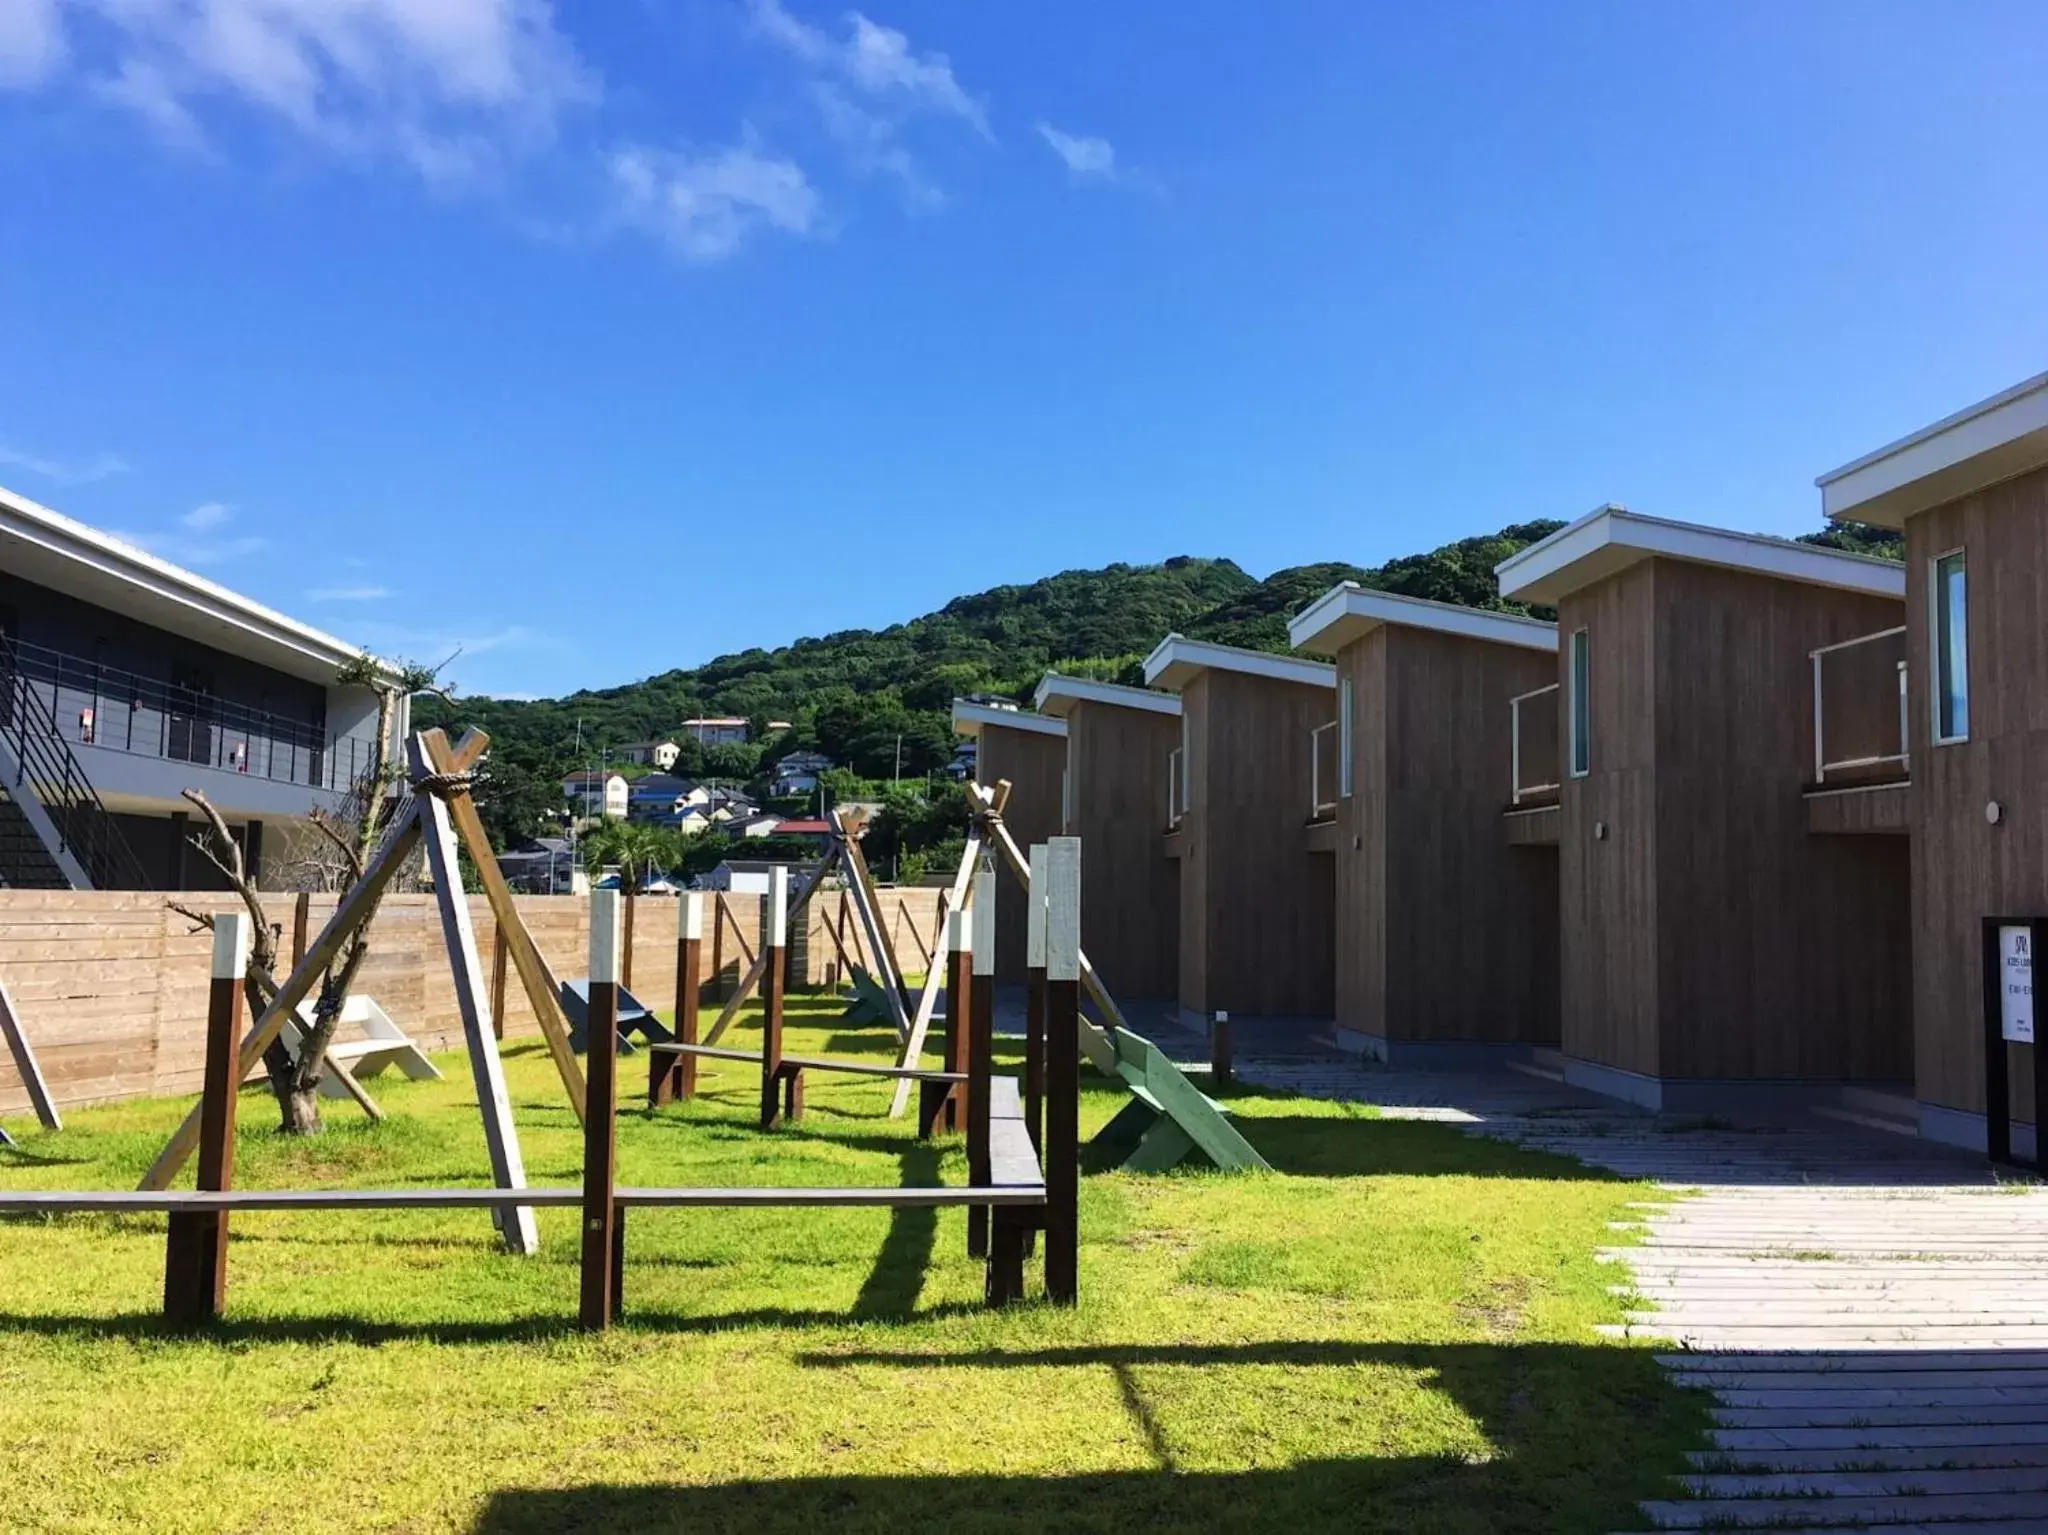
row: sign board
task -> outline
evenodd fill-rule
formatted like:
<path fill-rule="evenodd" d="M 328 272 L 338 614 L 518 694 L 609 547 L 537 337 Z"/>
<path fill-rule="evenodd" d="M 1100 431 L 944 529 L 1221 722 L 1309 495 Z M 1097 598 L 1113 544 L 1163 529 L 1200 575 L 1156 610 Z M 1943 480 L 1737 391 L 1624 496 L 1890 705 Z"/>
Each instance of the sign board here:
<path fill-rule="evenodd" d="M 1997 950 L 1999 969 L 2001 1035 L 2006 1041 L 2032 1044 L 2034 1038 L 2033 964 L 2031 951 L 2032 931 L 2030 924 L 1999 924 Z"/>

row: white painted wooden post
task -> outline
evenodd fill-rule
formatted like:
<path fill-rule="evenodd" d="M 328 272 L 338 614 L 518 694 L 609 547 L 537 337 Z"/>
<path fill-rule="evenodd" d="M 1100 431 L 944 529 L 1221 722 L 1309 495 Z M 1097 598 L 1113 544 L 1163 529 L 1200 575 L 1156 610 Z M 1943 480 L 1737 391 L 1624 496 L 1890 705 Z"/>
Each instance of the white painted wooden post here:
<path fill-rule="evenodd" d="M 1027 918 L 1027 970 L 1042 970 L 1046 967 L 1047 945 L 1046 918 L 1047 850 L 1044 844 L 1033 844 L 1028 851 Z"/>
<path fill-rule="evenodd" d="M 421 827 L 451 969 L 453 984 L 496 1187 L 517 1190 L 527 1186 L 522 1157 L 491 1021 L 488 980 L 479 952 L 462 882 L 453 823 L 446 803 L 438 795 L 418 793 Z M 518 1206 L 498 1208 L 492 1214 L 508 1252 L 531 1257 L 540 1250 L 537 1227 L 531 1207 Z M 424 777 L 429 768 L 415 736 L 409 743 L 415 777 Z"/>

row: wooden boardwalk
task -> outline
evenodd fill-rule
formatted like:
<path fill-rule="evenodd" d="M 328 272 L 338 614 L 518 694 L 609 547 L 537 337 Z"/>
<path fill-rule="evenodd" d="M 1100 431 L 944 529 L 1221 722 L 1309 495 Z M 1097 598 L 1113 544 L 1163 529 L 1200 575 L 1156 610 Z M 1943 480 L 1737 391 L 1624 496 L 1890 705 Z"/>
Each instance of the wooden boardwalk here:
<path fill-rule="evenodd" d="M 1641 1507 L 1651 1529 L 1863 1530 L 1868 1535 L 1954 1530 L 1960 1535 L 2048 1533 L 2048 1189 L 1998 1184 L 1980 1160 L 1907 1138 L 1816 1116 L 1742 1124 L 1635 1112 L 1520 1072 L 1468 1076 L 1385 1072 L 1325 1060 L 1245 1060 L 1239 1073 L 1251 1082 L 1377 1105 L 1390 1116 L 1435 1119 L 1664 1185 L 1673 1198 L 1643 1204 L 1629 1244 L 1604 1253 L 1631 1308 L 1611 1333 L 1670 1339 L 1683 1350 L 1658 1356 L 1678 1382 L 1712 1392 L 1714 1429 L 1673 1497 Z"/>

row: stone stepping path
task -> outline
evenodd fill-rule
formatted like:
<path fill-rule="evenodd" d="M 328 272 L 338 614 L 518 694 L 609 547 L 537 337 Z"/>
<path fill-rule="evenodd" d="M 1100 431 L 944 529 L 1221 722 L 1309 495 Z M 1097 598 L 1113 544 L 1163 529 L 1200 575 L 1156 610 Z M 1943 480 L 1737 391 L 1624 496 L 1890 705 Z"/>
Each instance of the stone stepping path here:
<path fill-rule="evenodd" d="M 1435 1120 L 1665 1186 L 1672 1199 L 1644 1204 L 1601 1257 L 1614 1265 L 1625 1321 L 1601 1330 L 1613 1336 L 1667 1339 L 1682 1351 L 1658 1356 L 1677 1383 L 1712 1393 L 1712 1432 L 1671 1497 L 1642 1504 L 1641 1517 L 1655 1530 L 1863 1531 L 1865 1535 L 2048 1535 L 2048 1189 L 1999 1184 L 1978 1157 L 1820 1115 L 1752 1122 L 1645 1113 L 1579 1093 L 1536 1072 L 1408 1073 L 1325 1060 L 1239 1060 L 1246 1082 L 1374 1106 L 1389 1117 Z"/>

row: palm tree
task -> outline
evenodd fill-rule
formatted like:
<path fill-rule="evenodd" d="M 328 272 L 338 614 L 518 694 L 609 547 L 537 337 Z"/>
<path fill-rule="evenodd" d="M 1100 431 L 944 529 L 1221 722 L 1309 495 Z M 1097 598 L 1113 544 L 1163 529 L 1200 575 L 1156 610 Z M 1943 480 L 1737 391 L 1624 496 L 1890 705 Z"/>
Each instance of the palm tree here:
<path fill-rule="evenodd" d="M 674 866 L 681 857 L 680 839 L 674 831 L 643 822 L 605 821 L 586 835 L 580 845 L 587 869 L 595 876 L 609 867 L 617 866 L 622 890 L 635 891 L 647 878 Z"/>

